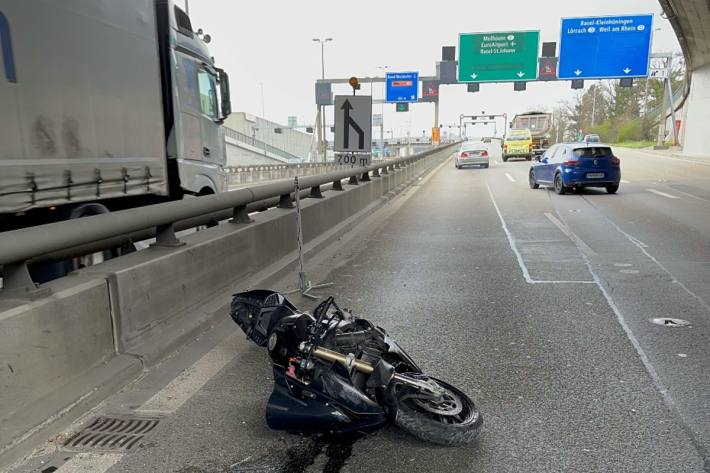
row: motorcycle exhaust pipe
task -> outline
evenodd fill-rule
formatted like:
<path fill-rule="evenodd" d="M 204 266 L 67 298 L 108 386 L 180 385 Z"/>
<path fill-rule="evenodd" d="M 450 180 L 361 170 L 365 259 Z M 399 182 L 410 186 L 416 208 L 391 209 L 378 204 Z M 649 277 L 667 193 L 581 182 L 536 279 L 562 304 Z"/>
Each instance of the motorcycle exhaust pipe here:
<path fill-rule="evenodd" d="M 355 370 L 366 374 L 370 374 L 374 371 L 374 367 L 369 363 L 356 359 L 352 356 L 345 355 L 328 349 L 317 347 L 312 351 L 312 355 L 324 360 L 327 361 L 340 363 L 350 370 Z M 304 342 L 299 345 L 300 352 L 307 353 L 310 351 L 310 345 Z"/>

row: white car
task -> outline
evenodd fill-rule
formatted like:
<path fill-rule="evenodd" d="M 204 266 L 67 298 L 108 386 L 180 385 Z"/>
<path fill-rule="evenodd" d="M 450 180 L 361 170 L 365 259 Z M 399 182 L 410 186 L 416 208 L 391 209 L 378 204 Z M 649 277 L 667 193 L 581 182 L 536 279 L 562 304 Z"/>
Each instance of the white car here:
<path fill-rule="evenodd" d="M 464 166 L 473 165 L 477 165 L 485 168 L 489 168 L 489 155 L 487 146 L 485 143 L 478 141 L 468 141 L 461 144 L 461 145 L 455 156 L 455 168 L 460 169 Z"/>

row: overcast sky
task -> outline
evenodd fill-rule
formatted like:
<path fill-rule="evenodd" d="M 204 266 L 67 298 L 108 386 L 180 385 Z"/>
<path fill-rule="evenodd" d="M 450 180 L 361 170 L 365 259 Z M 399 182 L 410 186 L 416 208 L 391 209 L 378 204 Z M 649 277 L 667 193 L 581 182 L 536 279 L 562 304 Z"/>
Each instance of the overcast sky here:
<path fill-rule="evenodd" d="M 285 124 L 289 115 L 297 116 L 300 124 L 313 124 L 315 117 L 314 84 L 321 74 L 320 46 L 311 39 L 332 37 L 334 41 L 326 44 L 325 59 L 326 78 L 379 75 L 378 66 L 389 65 L 392 71 L 419 71 L 420 75 L 435 75 L 435 61 L 441 60 L 441 46 L 457 45 L 458 33 L 517 30 L 539 30 L 543 41 L 559 41 L 560 19 L 564 17 L 655 13 L 654 51 L 680 50 L 670 24 L 660 16 L 661 8 L 656 0 L 539 0 L 532 2 L 507 0 L 481 1 L 439 0 L 435 2 L 372 0 L 345 2 L 335 0 L 299 1 L 272 0 L 264 1 L 189 0 L 189 11 L 195 29 L 202 28 L 212 36 L 211 50 L 218 64 L 230 73 L 233 110 L 262 115 L 261 82 L 264 90 L 264 108 L 266 118 Z M 542 105 L 552 106 L 560 100 L 574 97 L 568 81 L 551 83 L 528 83 L 526 92 L 514 92 L 512 84 L 482 84 L 480 93 L 466 93 L 466 85 L 449 85 L 441 87 L 441 123 L 445 125 L 457 123 L 460 114 L 507 112 L 509 116 Z M 412 135 L 419 136 L 433 125 L 434 104 L 413 104 L 409 113 L 396 113 L 392 104 L 384 107 L 386 129 L 394 129 L 394 135 L 405 134 L 411 125 Z M 375 83 L 373 96 L 382 98 L 382 86 Z M 335 93 L 348 93 L 349 86 L 334 89 Z M 328 122 L 332 123 L 333 108 L 328 107 Z M 360 93 L 369 93 L 369 84 Z M 480 129 L 483 135 L 493 131 Z M 373 110 L 378 114 L 379 104 Z"/>

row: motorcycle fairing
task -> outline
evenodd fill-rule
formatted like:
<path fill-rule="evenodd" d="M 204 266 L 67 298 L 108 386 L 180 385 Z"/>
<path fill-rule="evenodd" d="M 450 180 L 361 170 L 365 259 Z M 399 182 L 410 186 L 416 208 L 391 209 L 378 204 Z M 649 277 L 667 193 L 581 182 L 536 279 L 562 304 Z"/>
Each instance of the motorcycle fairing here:
<path fill-rule="evenodd" d="M 321 433 L 325 432 L 336 434 L 359 431 L 365 431 L 379 427 L 389 420 L 380 406 L 350 384 L 348 380 L 331 370 L 324 370 L 309 384 L 305 384 L 294 378 L 287 376 L 284 367 L 275 364 L 273 368 L 274 380 L 274 388 L 267 404 L 266 413 L 267 425 L 273 429 L 302 434 Z"/>

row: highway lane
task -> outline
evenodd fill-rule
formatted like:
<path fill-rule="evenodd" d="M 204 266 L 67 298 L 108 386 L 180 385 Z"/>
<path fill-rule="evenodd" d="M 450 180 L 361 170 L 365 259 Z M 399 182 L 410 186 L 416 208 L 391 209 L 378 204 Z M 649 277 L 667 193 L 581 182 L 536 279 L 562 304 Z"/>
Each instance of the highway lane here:
<path fill-rule="evenodd" d="M 456 170 L 450 162 L 389 206 L 362 234 L 311 264 L 311 278 L 336 283 L 332 292 L 342 304 L 386 327 L 429 373 L 457 383 L 478 402 L 486 420 L 479 443 L 453 449 L 424 444 L 391 427 L 354 442 L 326 443 L 267 430 L 262 413 L 272 382 L 265 351 L 245 343 L 227 321 L 102 406 L 103 412 L 159 412 L 163 420 L 146 444 L 128 455 L 79 458 L 71 455 L 59 472 L 76 471 L 84 464 L 99 465 L 94 471 L 127 472 L 169 472 L 462 471 L 500 472 L 537 471 L 703 471 L 703 456 L 707 457 L 710 420 L 705 404 L 709 394 L 708 343 L 710 312 L 707 308 L 710 257 L 707 203 L 679 192 L 677 184 L 698 198 L 706 188 L 710 167 L 681 161 L 670 168 L 665 159 L 634 152 L 620 152 L 625 181 L 617 196 L 591 190 L 567 196 L 527 188 L 528 162 L 503 162 L 494 154 L 491 168 Z M 690 328 L 671 328 L 651 324 L 649 318 L 675 316 L 692 322 Z M 41 457 L 48 464 L 66 453 L 60 452 Z M 314 304 L 295 298 L 307 308 Z"/>

